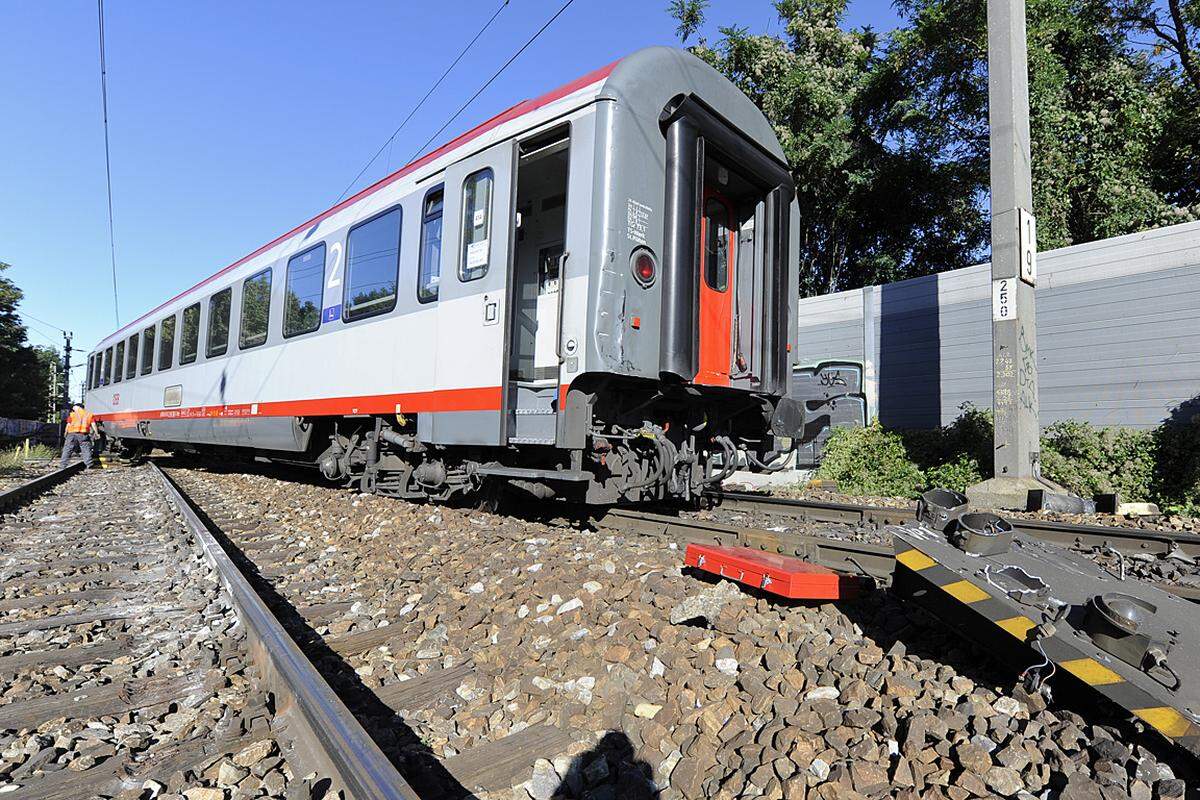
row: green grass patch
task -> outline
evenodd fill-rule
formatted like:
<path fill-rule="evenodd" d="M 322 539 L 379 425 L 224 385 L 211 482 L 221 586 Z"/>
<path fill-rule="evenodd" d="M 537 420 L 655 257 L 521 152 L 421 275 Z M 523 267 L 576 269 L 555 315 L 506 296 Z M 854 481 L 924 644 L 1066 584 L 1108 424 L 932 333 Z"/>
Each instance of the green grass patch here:
<path fill-rule="evenodd" d="M 25 466 L 26 459 L 52 459 L 58 457 L 59 453 L 51 447 L 39 444 L 27 446 L 21 445 L 5 450 L 0 450 L 0 473 L 9 474 L 21 471 Z"/>

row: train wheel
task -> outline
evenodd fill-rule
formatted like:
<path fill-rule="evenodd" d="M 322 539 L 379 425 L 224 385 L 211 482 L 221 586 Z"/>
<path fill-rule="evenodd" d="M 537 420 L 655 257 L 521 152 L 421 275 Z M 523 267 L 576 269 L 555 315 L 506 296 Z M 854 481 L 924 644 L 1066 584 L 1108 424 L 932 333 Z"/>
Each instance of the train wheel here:
<path fill-rule="evenodd" d="M 478 510 L 490 513 L 501 513 L 506 497 L 508 493 L 504 482 L 496 480 L 486 480 L 476 496 L 474 507 Z"/>

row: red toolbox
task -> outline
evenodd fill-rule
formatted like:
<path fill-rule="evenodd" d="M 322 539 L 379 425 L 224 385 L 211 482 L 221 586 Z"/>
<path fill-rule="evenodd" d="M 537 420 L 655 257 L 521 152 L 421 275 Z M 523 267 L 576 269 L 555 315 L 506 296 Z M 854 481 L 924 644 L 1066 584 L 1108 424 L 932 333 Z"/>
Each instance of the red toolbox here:
<path fill-rule="evenodd" d="M 685 553 L 685 565 L 784 597 L 793 599 L 836 600 L 856 597 L 874 583 L 870 580 L 840 573 L 795 557 L 780 555 L 746 547 L 688 544 Z"/>

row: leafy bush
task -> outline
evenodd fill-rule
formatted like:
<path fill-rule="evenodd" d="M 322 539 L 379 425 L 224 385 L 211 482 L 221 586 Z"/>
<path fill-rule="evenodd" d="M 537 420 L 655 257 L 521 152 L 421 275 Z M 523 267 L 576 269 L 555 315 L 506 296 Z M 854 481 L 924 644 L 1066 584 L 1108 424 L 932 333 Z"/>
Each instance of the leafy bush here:
<path fill-rule="evenodd" d="M 983 478 L 992 476 L 993 418 L 991 409 L 981 409 L 968 402 L 960 406 L 960 415 L 949 425 L 933 430 L 909 430 L 902 433 L 908 451 L 919 468 L 927 472 L 932 470 L 943 475 L 942 468 L 958 467 L 965 470 L 969 462 L 974 462 L 974 472 Z M 937 483 L 930 477 L 930 485 L 950 486 Z"/>
<path fill-rule="evenodd" d="M 961 492 L 965 492 L 967 488 L 983 480 L 979 463 L 975 458 L 961 453 L 954 460 L 932 467 L 925 472 L 925 483 L 928 488 L 939 487 Z"/>
<path fill-rule="evenodd" d="M 1200 415 L 1197 411 L 1197 401 L 1193 400 L 1176 408 L 1171 418 L 1154 431 L 1156 454 L 1155 466 L 1152 484 L 1155 499 L 1165 510 L 1192 515 L 1200 514 Z"/>
<path fill-rule="evenodd" d="M 816 473 L 817 477 L 836 481 L 841 492 L 888 496 L 915 496 L 924 483 L 922 472 L 908 457 L 903 440 L 898 434 L 885 430 L 877 421 L 862 429 L 840 428 L 833 430 L 825 445 L 822 462 Z"/>
<path fill-rule="evenodd" d="M 1064 420 L 1050 425 L 1043 431 L 1040 448 L 1043 475 L 1081 497 L 1089 498 L 1096 494 L 1116 492 L 1123 501 L 1144 501 L 1152 498 L 1151 485 L 1155 470 L 1155 432 L 1119 427 L 1097 428 L 1086 422 Z"/>
<path fill-rule="evenodd" d="M 1040 438 L 1042 474 L 1083 498 L 1115 491 L 1123 501 L 1155 501 L 1165 512 L 1200 515 L 1200 399 L 1176 408 L 1172 418 L 1154 430 L 1094 426 L 1087 422 L 1061 421 L 1047 427 Z M 938 486 L 960 491 L 992 475 L 993 412 L 964 403 L 961 414 L 951 424 L 935 430 L 888 431 L 876 422 L 864 429 L 836 429 L 829 438 L 817 477 L 836 480 L 841 490 L 851 494 L 915 496 L 921 489 Z"/>

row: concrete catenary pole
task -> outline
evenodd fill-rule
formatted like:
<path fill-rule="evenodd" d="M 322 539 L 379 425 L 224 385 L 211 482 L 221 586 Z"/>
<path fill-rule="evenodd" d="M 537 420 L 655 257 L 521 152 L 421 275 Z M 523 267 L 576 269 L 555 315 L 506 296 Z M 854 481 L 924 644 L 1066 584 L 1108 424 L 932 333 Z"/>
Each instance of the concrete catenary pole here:
<path fill-rule="evenodd" d="M 1036 240 L 1032 198 L 1025 7 L 1024 0 L 987 0 L 991 207 L 991 250 L 993 342 L 994 477 L 967 492 L 975 504 L 1004 508 L 1024 508 L 1030 489 L 1052 488 L 1040 481 L 1039 448 L 1039 411 L 1035 314 Z"/>

